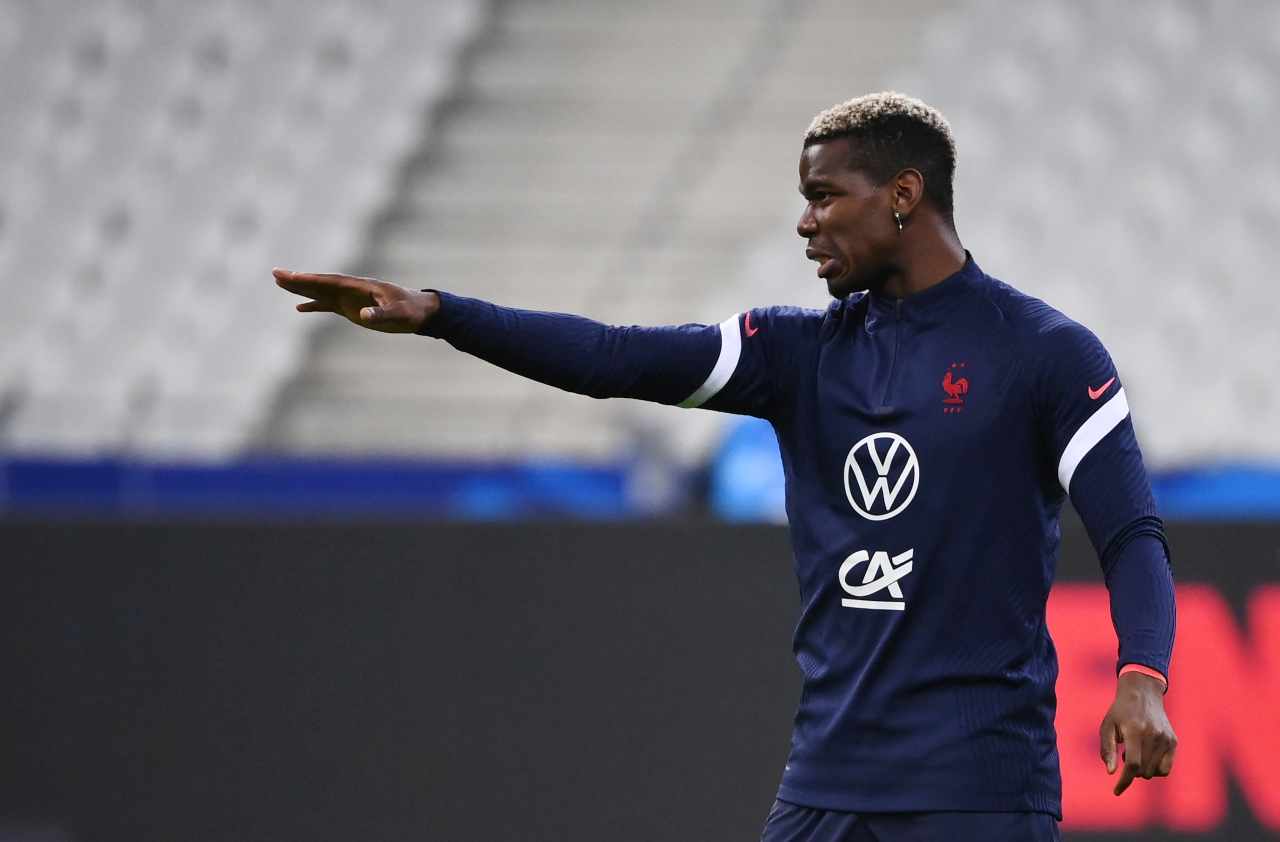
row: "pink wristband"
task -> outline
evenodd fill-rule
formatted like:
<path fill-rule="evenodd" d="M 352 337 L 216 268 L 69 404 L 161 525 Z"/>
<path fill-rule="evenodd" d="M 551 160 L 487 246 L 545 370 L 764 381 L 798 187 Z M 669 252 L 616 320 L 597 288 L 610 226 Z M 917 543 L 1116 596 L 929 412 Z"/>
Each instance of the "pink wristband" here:
<path fill-rule="evenodd" d="M 1166 677 L 1158 671 L 1142 665 L 1136 664 L 1127 664 L 1122 666 L 1119 672 L 1121 676 L 1127 673 L 1135 672 L 1141 674 L 1154 678 L 1161 682 L 1167 692 L 1168 682 Z"/>

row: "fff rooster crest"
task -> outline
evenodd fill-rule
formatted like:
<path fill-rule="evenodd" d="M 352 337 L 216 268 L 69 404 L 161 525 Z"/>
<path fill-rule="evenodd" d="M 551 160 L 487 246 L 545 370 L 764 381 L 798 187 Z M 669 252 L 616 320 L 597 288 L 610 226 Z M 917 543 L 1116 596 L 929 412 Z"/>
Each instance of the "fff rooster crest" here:
<path fill-rule="evenodd" d="M 968 366 L 966 362 L 953 362 L 945 373 L 941 383 L 942 388 L 946 396 L 943 400 L 944 407 L 944 414 L 958 413 L 963 411 L 965 400 L 964 396 L 969 392 L 969 379 L 959 373 Z"/>

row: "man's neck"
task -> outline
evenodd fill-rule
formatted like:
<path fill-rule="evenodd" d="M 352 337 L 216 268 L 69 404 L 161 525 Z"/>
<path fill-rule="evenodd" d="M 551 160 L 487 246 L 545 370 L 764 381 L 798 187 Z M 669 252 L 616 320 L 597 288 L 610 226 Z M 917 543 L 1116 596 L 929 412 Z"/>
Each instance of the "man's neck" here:
<path fill-rule="evenodd" d="M 938 284 L 962 268 L 966 259 L 966 252 L 950 222 L 939 218 L 919 219 L 916 224 L 922 227 L 910 232 L 910 240 L 903 243 L 902 254 L 899 260 L 900 269 L 887 278 L 882 289 L 884 295 L 893 298 L 906 298 Z"/>

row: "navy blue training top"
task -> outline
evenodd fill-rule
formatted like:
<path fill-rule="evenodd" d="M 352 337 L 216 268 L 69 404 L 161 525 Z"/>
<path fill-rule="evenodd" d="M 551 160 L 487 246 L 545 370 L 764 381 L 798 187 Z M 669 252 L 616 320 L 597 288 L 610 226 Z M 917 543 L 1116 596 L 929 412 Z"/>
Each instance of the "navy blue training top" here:
<path fill-rule="evenodd" d="M 1038 811 L 1060 816 L 1060 780 L 1054 727 L 1056 656 L 1044 618 L 1058 552 L 1060 509 L 1069 494 L 1102 561 L 1119 640 L 1118 664 L 1141 664 L 1167 676 L 1174 631 L 1173 591 L 1162 527 L 1155 510 L 1121 381 L 1110 357 L 1092 333 L 1044 303 L 986 275 L 970 257 L 959 272 L 905 300 L 858 292 L 821 311 L 782 307 L 749 310 L 716 326 L 610 327 L 576 316 L 516 310 L 441 292 L 441 309 L 420 331 L 528 377 L 592 397 L 629 397 L 759 416 L 773 423 L 785 468 L 787 509 L 802 604 L 793 647 L 805 682 L 778 797 L 804 806 L 851 811 Z"/>

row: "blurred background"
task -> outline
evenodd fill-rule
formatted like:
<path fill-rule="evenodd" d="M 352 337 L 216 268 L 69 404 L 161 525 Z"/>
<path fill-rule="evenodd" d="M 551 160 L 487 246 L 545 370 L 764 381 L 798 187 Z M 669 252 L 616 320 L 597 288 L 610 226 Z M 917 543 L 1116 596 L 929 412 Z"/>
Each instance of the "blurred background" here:
<path fill-rule="evenodd" d="M 331 316 L 297 316 L 269 268 L 348 272 L 620 324 L 713 323 L 754 305 L 826 305 L 799 238 L 796 164 L 804 130 L 815 112 L 860 93 L 893 88 L 925 99 L 949 117 L 959 144 L 956 226 L 982 268 L 1091 326 L 1117 359 L 1171 541 L 1180 589 L 1180 633 L 1169 705 L 1182 740 L 1177 775 L 1114 800 L 1096 762 L 1096 727 L 1109 701 L 1115 645 L 1095 558 L 1072 521 L 1050 614 L 1063 663 L 1059 715 L 1069 839 L 1257 839 L 1280 836 L 1280 712 L 1280 334 L 1269 274 L 1280 261 L 1280 4 L 1264 0 L 954 2 L 857 0 L 428 0 L 0 0 L 0 623 L 4 624 L 0 840 L 756 839 L 780 775 L 799 678 L 787 650 L 796 608 L 775 439 L 764 422 L 562 393 L 491 368 L 430 339 L 372 334 Z"/>

